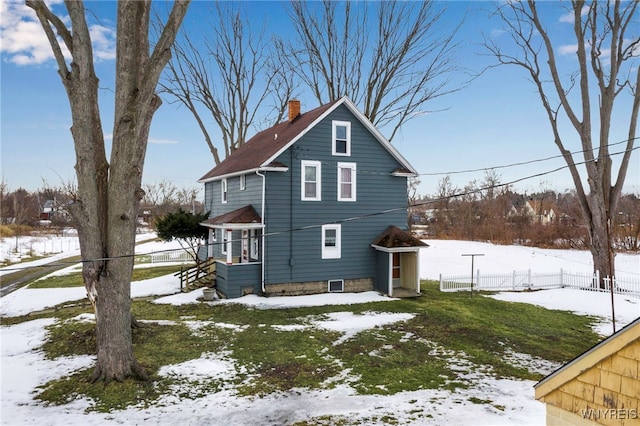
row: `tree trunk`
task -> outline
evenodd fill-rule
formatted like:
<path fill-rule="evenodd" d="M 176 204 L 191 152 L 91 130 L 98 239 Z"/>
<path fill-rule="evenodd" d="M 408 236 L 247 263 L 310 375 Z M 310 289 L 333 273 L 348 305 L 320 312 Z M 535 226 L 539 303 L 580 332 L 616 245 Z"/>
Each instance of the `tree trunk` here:
<path fill-rule="evenodd" d="M 98 100 L 98 81 L 94 69 L 92 45 L 83 3 L 79 1 L 66 1 L 72 30 L 40 0 L 27 0 L 27 5 L 35 11 L 51 45 L 70 104 L 72 116 L 72 132 L 76 155 L 77 195 L 69 210 L 76 221 L 83 263 L 83 275 L 88 297 L 94 308 L 96 320 L 97 362 L 91 381 L 120 381 L 129 376 L 147 377 L 133 354 L 130 288 L 134 256 L 137 215 L 140 201 L 144 193 L 141 188 L 142 173 L 151 121 L 161 102 L 155 91 L 160 74 L 170 57 L 170 48 L 188 8 L 189 0 L 176 1 L 151 55 L 148 38 L 151 1 L 122 0 L 118 3 L 117 24 L 115 113 L 110 166 L 107 161 Z M 62 41 L 73 56 L 69 66 L 60 45 Z"/>
<path fill-rule="evenodd" d="M 612 239 L 609 233 L 609 218 L 605 206 L 605 201 L 595 195 L 591 194 L 588 199 L 588 203 L 592 220 L 589 221 L 589 230 L 590 242 L 589 246 L 592 256 L 594 267 L 594 273 L 598 271 L 600 279 L 599 278 L 598 287 L 604 289 L 605 285 L 604 279 L 607 277 L 612 278 L 615 270 L 614 259 L 611 254 L 612 246 Z"/>

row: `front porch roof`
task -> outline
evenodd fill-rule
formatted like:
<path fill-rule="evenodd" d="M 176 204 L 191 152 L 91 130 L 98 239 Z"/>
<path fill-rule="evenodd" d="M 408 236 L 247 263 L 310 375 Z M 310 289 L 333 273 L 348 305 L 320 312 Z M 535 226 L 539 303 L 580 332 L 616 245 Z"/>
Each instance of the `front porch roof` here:
<path fill-rule="evenodd" d="M 248 205 L 227 213 L 206 220 L 200 223 L 200 225 L 210 228 L 246 229 L 253 228 L 262 228 L 262 219 L 252 205 Z"/>
<path fill-rule="evenodd" d="M 391 252 L 412 251 L 416 251 L 421 248 L 428 247 L 428 245 L 415 237 L 408 232 L 402 230 L 396 226 L 391 225 L 374 239 L 371 246 L 378 250 Z"/>

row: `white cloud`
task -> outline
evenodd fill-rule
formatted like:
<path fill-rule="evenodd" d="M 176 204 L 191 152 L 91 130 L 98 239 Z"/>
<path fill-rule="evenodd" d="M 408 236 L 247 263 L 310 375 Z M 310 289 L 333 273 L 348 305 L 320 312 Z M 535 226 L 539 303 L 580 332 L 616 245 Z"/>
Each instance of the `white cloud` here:
<path fill-rule="evenodd" d="M 52 51 L 46 36 L 34 11 L 21 1 L 1 1 L 0 6 L 0 52 L 5 60 L 20 65 L 34 65 L 41 64 L 54 59 Z M 95 24 L 88 26 L 94 46 L 94 57 L 98 60 L 109 60 L 115 58 L 115 29 Z M 65 45 L 60 40 L 60 45 L 66 58 L 70 60 L 71 56 Z M 69 24 L 68 15 L 59 16 L 65 24 Z M 47 2 L 49 7 L 62 2 L 57 0 Z"/>
<path fill-rule="evenodd" d="M 567 11 L 567 13 L 563 15 L 559 18 L 559 22 L 573 24 L 575 20 L 574 17 L 573 11 Z M 585 16 L 588 14 L 589 10 L 589 6 L 583 6 L 582 10 L 581 11 L 581 16 Z"/>
<path fill-rule="evenodd" d="M 162 139 L 160 139 L 151 137 L 148 139 L 148 143 L 154 144 L 167 145 L 173 144 L 177 144 L 180 142 L 176 140 Z"/>
<path fill-rule="evenodd" d="M 578 45 L 576 44 L 571 44 L 567 45 L 561 45 L 557 48 L 557 52 L 561 55 L 571 55 L 576 53 L 577 51 Z"/>

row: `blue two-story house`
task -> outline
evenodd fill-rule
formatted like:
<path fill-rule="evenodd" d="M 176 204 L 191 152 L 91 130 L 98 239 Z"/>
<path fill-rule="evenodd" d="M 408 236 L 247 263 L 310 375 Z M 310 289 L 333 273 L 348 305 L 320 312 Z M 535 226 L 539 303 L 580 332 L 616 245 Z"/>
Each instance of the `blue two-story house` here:
<path fill-rule="evenodd" d="M 300 114 L 300 101 L 289 101 L 289 119 L 257 134 L 199 180 L 205 187 L 205 208 L 210 211 L 210 219 L 201 224 L 210 229 L 207 256 L 216 259 L 216 289 L 229 299 L 247 294 L 271 295 L 295 295 L 331 292 L 354 292 L 376 290 L 391 296 L 419 295 L 419 249 L 427 245 L 405 231 L 407 220 L 407 178 L 416 175 L 415 169 L 379 132 L 348 98 L 344 97 L 305 113 Z"/>

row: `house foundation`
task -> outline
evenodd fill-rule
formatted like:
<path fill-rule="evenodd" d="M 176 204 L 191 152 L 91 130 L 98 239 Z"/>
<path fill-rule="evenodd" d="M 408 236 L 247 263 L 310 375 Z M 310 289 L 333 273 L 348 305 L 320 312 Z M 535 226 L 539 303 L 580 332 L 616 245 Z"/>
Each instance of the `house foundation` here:
<path fill-rule="evenodd" d="M 314 281 L 310 282 L 292 283 L 270 284 L 265 285 L 265 296 L 292 296 L 316 294 L 325 293 L 329 292 L 329 286 L 328 281 Z M 373 278 L 363 278 L 359 279 L 345 279 L 343 292 L 350 293 L 370 291 L 374 290 L 374 282 Z"/>

